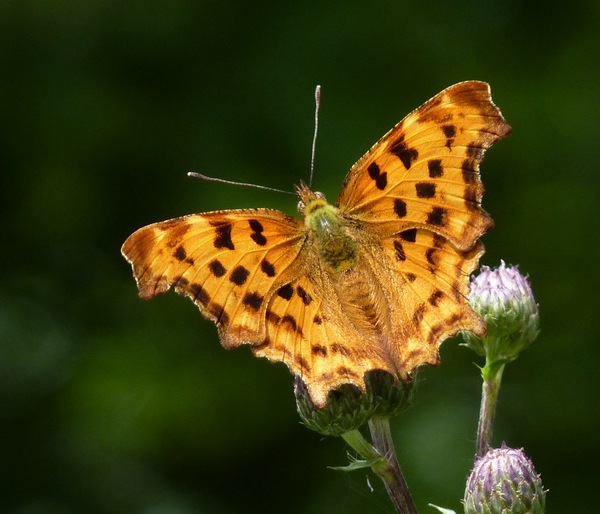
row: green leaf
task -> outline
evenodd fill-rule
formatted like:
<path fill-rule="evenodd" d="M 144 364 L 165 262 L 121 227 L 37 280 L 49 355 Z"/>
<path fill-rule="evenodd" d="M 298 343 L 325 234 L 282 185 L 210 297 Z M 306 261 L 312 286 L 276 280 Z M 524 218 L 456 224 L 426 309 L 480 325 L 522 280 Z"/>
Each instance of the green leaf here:
<path fill-rule="evenodd" d="M 443 508 L 430 503 L 428 505 L 436 509 L 443 514 L 456 514 L 456 512 L 450 509 Z"/>
<path fill-rule="evenodd" d="M 359 459 L 349 454 L 347 455 L 351 463 L 346 466 L 330 466 L 329 469 L 340 471 L 348 472 L 366 468 L 371 468 L 376 465 L 379 465 L 386 462 L 382 457 L 367 460 L 363 459 Z"/>

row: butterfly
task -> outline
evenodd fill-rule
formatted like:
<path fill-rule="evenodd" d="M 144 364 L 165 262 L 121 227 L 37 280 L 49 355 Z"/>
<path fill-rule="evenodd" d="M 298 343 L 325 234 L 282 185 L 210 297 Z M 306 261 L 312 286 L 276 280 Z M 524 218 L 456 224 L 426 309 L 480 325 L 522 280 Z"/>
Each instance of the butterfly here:
<path fill-rule="evenodd" d="M 141 299 L 148 299 L 172 289 L 194 301 L 203 315 L 217 325 L 221 343 L 227 349 L 248 343 L 255 355 L 285 363 L 293 374 L 302 378 L 315 406 L 325 406 L 329 393 L 343 384 L 353 384 L 364 392 L 366 371 L 384 370 L 401 380 L 409 380 L 417 366 L 438 363 L 440 342 L 464 329 L 483 336 L 486 324 L 470 307 L 466 298 L 469 276 L 476 268 L 484 249 L 479 237 L 494 224 L 481 205 L 483 189 L 478 170 L 486 149 L 512 130 L 491 98 L 488 83 L 467 80 L 447 88 L 405 117 L 385 135 L 349 170 L 335 205 L 328 203 L 322 193 L 313 191 L 303 182 L 296 188 L 302 220 L 269 208 L 228 210 L 189 215 L 149 225 L 134 232 L 123 244 L 122 254 L 132 266 Z"/>

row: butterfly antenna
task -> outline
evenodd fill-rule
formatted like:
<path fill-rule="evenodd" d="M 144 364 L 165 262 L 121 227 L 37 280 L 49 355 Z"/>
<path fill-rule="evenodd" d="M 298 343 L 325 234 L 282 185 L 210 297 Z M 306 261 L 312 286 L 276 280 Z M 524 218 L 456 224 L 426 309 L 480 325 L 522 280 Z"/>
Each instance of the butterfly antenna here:
<path fill-rule="evenodd" d="M 200 173 L 194 172 L 189 172 L 186 174 L 190 177 L 208 181 L 218 182 L 233 185 L 239 186 L 250 187 L 276 192 L 293 195 L 295 194 L 291 192 L 257 184 L 247 183 L 232 181 L 220 178 L 212 177 Z"/>
<path fill-rule="evenodd" d="M 318 129 L 319 109 L 320 105 L 321 87 L 320 85 L 317 85 L 315 89 L 315 117 L 314 132 L 312 144 L 311 158 L 310 173 L 309 186 L 312 186 L 312 182 L 314 171 L 314 165 L 316 149 L 316 144 Z"/>

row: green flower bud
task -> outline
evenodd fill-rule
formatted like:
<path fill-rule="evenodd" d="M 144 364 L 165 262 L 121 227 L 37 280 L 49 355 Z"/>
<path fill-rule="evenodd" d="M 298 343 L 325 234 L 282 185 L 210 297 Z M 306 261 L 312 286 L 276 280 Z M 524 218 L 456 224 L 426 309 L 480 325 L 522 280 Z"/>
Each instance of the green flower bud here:
<path fill-rule="evenodd" d="M 482 457 L 477 460 L 467 482 L 464 501 L 465 514 L 543 514 L 545 510 L 545 494 L 540 477 L 522 449 L 517 450 L 506 447 L 504 443 L 500 449 L 491 449 Z"/>
<path fill-rule="evenodd" d="M 515 359 L 521 351 L 534 341 L 539 333 L 539 312 L 528 279 L 519 273 L 518 267 L 506 266 L 503 260 L 496 270 L 483 265 L 480 274 L 472 279 L 469 295 L 470 305 L 485 319 L 487 326 L 487 333 L 482 339 L 470 333 L 463 333 L 466 345 L 479 354 L 487 357 L 489 362 L 509 362 Z"/>
<path fill-rule="evenodd" d="M 327 403 L 323 408 L 317 409 L 312 401 L 304 383 L 299 375 L 295 377 L 295 392 L 297 409 L 302 421 L 307 427 L 324 435 L 338 436 L 359 428 L 366 423 L 375 415 L 385 417 L 391 417 L 397 414 L 409 405 L 412 394 L 415 377 L 411 382 L 396 381 L 392 375 L 379 369 L 365 373 L 366 393 L 361 392 L 355 385 L 345 384 L 329 393 Z"/>

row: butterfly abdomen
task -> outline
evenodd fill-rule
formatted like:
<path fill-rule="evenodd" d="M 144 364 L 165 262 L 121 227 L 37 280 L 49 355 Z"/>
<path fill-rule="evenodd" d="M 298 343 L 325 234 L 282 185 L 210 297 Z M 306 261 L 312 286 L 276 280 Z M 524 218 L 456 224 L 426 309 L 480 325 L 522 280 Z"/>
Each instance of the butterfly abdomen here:
<path fill-rule="evenodd" d="M 335 285 L 336 292 L 343 310 L 349 322 L 357 329 L 364 341 L 386 341 L 391 335 L 390 314 L 383 290 L 379 281 L 362 263 L 358 268 L 345 273 Z"/>

